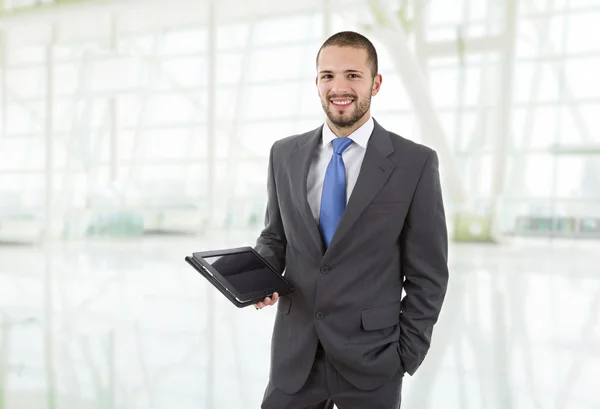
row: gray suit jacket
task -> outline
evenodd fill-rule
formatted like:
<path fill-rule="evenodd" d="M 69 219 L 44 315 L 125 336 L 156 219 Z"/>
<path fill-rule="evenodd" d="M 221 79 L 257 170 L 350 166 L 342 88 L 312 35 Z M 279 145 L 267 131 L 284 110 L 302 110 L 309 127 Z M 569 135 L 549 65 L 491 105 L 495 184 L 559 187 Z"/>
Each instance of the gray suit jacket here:
<path fill-rule="evenodd" d="M 326 250 L 307 200 L 307 175 L 316 148 L 321 139 L 322 127 L 304 134 L 292 136 L 278 141 L 271 148 L 267 183 L 268 199 L 264 228 L 254 248 L 296 287 L 296 291 L 278 302 L 271 347 L 271 382 L 286 393 L 295 393 L 304 385 L 312 365 L 319 340 L 337 370 L 350 382 L 360 389 L 371 390 L 383 384 L 399 371 L 415 374 L 430 346 L 433 327 L 438 318 L 446 292 L 448 278 L 447 257 L 447 232 L 439 178 L 437 154 L 432 150 L 387 131 L 375 121 L 358 179 L 330 246 Z"/>

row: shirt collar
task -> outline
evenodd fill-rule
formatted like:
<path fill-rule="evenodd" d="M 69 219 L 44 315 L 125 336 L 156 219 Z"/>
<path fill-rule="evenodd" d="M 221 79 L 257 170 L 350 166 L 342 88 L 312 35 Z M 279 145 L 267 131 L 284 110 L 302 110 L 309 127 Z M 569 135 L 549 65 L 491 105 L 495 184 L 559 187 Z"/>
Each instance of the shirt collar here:
<path fill-rule="evenodd" d="M 365 149 L 367 148 L 367 144 L 370 137 L 374 128 L 374 122 L 372 117 L 371 116 L 362 126 L 357 129 L 351 134 L 348 137 L 352 139 L 352 141 L 360 146 Z M 323 127 L 322 138 L 323 147 L 338 137 L 331 131 L 326 122 Z"/>

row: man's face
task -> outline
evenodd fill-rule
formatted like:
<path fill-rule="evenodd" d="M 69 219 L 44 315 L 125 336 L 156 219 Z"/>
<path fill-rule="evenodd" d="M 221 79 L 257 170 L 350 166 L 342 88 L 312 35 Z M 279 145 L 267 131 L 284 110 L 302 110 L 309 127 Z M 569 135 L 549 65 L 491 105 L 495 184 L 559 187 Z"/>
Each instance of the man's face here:
<path fill-rule="evenodd" d="M 322 49 L 319 57 L 317 69 L 318 73 L 316 83 L 323 108 L 330 121 L 339 128 L 347 128 L 351 127 L 363 118 L 370 110 L 371 97 L 378 93 L 381 83 L 381 76 L 377 75 L 374 80 L 368 63 L 366 50 L 349 47 L 329 46 Z"/>

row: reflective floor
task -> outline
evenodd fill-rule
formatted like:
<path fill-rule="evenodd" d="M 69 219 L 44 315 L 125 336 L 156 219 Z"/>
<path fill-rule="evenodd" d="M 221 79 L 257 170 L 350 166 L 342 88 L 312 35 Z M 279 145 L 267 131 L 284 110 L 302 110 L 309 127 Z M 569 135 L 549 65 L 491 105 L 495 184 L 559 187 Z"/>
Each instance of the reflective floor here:
<path fill-rule="evenodd" d="M 255 233 L 239 232 L 205 238 L 155 237 L 142 239 L 61 244 L 42 248 L 18 246 L 0 246 L 0 409 L 138 409 L 168 409 L 259 408 L 268 373 L 269 346 L 274 310 L 237 309 L 219 296 L 184 261 L 184 256 L 196 250 L 253 245 Z M 443 408 L 448 409 L 600 409 L 600 241 L 512 240 L 501 246 L 464 244 L 451 246 L 451 279 L 445 306 L 434 334 L 434 345 L 416 376 L 404 378 L 403 409 Z"/>

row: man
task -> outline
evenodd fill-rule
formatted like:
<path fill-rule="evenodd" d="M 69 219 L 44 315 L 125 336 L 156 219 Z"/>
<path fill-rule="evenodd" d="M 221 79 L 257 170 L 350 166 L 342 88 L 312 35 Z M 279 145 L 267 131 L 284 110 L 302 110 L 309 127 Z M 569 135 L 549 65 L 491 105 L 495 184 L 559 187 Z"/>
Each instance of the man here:
<path fill-rule="evenodd" d="M 370 101 L 379 91 L 383 78 L 378 72 L 376 49 L 367 38 L 355 32 L 340 32 L 327 39 L 317 54 L 317 87 L 327 122 L 313 131 L 279 140 L 271 147 L 268 177 L 268 200 L 265 223 L 255 248 L 296 287 L 295 293 L 279 298 L 276 293 L 256 305 L 258 309 L 278 303 L 272 340 L 271 371 L 262 409 L 321 409 L 329 399 L 340 409 L 390 409 L 399 407 L 401 386 L 404 373 L 414 374 L 429 349 L 433 328 L 441 309 L 448 281 L 447 256 L 447 235 L 436 152 L 387 131 L 370 117 Z"/>

